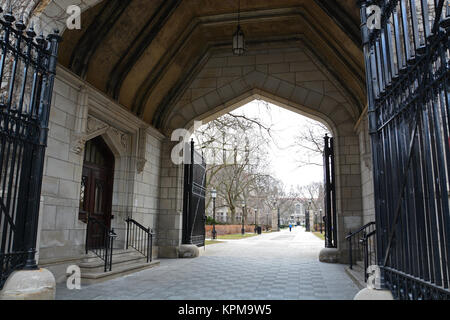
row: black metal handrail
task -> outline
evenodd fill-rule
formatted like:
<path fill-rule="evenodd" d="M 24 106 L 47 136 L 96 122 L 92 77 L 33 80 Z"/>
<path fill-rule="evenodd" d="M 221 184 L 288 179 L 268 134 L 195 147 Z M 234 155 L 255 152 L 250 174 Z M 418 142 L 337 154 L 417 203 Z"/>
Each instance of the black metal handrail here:
<path fill-rule="evenodd" d="M 147 258 L 147 263 L 152 261 L 153 234 L 152 228 L 147 228 L 133 219 L 127 217 L 126 221 L 127 225 L 126 250 L 131 247 L 143 255 Z"/>
<path fill-rule="evenodd" d="M 367 269 L 370 264 L 376 264 L 376 259 L 375 244 L 373 236 L 376 235 L 375 222 L 370 222 L 353 232 L 349 232 L 345 239 L 348 241 L 349 255 L 349 265 L 350 269 L 354 269 L 353 268 L 354 261 L 358 261 L 360 258 L 364 263 L 364 273 L 365 281 L 367 281 Z"/>
<path fill-rule="evenodd" d="M 361 227 L 357 230 L 352 232 L 349 232 L 349 233 L 346 237 L 345 239 L 347 240 L 352 237 L 368 228 L 369 226 L 374 225 L 375 225 L 375 222 L 370 222 L 365 225 Z"/>
<path fill-rule="evenodd" d="M 368 278 L 368 273 L 367 271 L 369 266 L 377 264 L 376 255 L 376 240 L 374 236 L 376 235 L 376 230 L 374 230 L 369 233 L 364 235 L 363 239 L 361 239 L 362 247 L 363 245 L 364 261 L 364 277 L 366 283 Z"/>
<path fill-rule="evenodd" d="M 112 229 L 108 228 L 105 224 L 98 220 L 92 217 L 88 217 L 87 222 L 86 238 L 86 242 L 85 246 L 86 254 L 90 251 L 92 252 L 104 261 L 104 272 L 112 271 L 112 260 L 114 244 L 114 240 L 117 236 L 113 227 Z"/>

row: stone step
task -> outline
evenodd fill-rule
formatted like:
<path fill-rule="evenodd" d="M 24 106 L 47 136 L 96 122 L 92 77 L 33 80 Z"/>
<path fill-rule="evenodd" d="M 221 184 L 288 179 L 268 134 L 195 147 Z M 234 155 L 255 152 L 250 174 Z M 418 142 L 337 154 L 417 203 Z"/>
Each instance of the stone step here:
<path fill-rule="evenodd" d="M 135 263 L 127 265 L 117 266 L 111 271 L 105 272 L 81 272 L 81 284 L 91 284 L 113 279 L 119 277 L 130 274 L 157 266 L 161 263 L 159 260 L 155 260 L 149 263 Z"/>
<path fill-rule="evenodd" d="M 346 272 L 353 281 L 358 287 L 360 290 L 366 288 L 367 286 L 365 282 L 364 275 L 364 268 L 359 264 L 357 263 L 352 266 L 352 270 L 348 265 L 345 270 Z"/>
<path fill-rule="evenodd" d="M 138 255 L 138 254 L 142 256 L 140 253 L 133 249 L 114 249 L 113 252 L 113 260 L 114 262 L 114 257 L 119 257 L 123 255 L 135 254 Z M 95 253 L 90 251 L 83 259 L 82 262 L 94 262 L 98 260 L 101 260 Z"/>
<path fill-rule="evenodd" d="M 119 267 L 139 263 L 146 263 L 147 259 L 146 257 L 139 253 L 133 253 L 129 253 L 118 255 L 113 255 L 112 260 L 112 268 L 113 270 Z M 82 273 L 85 272 L 89 273 L 94 272 L 104 272 L 104 267 L 105 261 L 97 257 L 95 259 L 91 259 L 88 261 L 83 262 L 79 264 L 80 270 L 81 268 Z"/>

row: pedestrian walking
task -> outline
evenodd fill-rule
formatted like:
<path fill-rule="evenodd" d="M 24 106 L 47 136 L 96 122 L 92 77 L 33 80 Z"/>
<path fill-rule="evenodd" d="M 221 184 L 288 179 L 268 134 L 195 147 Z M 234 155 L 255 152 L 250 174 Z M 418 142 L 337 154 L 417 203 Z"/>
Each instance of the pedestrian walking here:
<path fill-rule="evenodd" d="M 292 230 L 292 224 L 289 224 L 289 229 L 291 233 Z"/>

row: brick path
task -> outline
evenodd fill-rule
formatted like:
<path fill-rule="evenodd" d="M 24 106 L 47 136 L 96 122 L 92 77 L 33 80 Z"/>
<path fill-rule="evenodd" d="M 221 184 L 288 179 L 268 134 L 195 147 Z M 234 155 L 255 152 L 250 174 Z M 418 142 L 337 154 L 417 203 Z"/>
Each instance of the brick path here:
<path fill-rule="evenodd" d="M 194 259 L 163 259 L 158 267 L 102 283 L 82 287 L 80 291 L 68 291 L 64 283 L 57 286 L 57 299 L 131 299 L 220 300 L 281 300 L 352 299 L 359 290 L 344 271 L 345 265 L 319 263 L 318 254 L 324 242 L 297 226 L 292 232 L 286 231 L 263 235 L 243 240 L 231 240 L 224 243 L 207 246 L 206 251 L 201 248 L 201 257 Z"/>

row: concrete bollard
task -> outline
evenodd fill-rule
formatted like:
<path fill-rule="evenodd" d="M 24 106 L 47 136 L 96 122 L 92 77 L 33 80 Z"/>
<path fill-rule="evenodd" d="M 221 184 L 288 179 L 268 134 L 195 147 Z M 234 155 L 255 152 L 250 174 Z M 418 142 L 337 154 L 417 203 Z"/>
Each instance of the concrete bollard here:
<path fill-rule="evenodd" d="M 197 246 L 193 245 L 180 245 L 179 250 L 179 257 L 182 258 L 195 258 L 199 256 L 199 249 Z"/>
<path fill-rule="evenodd" d="M 364 288 L 355 295 L 354 300 L 394 300 L 392 293 L 388 290 L 381 290 L 366 288 Z"/>
<path fill-rule="evenodd" d="M 54 275 L 48 269 L 39 269 L 37 270 L 25 270 L 13 272 L 9 277 L 0 293 L 0 300 L 54 300 L 56 291 L 56 283 Z"/>

